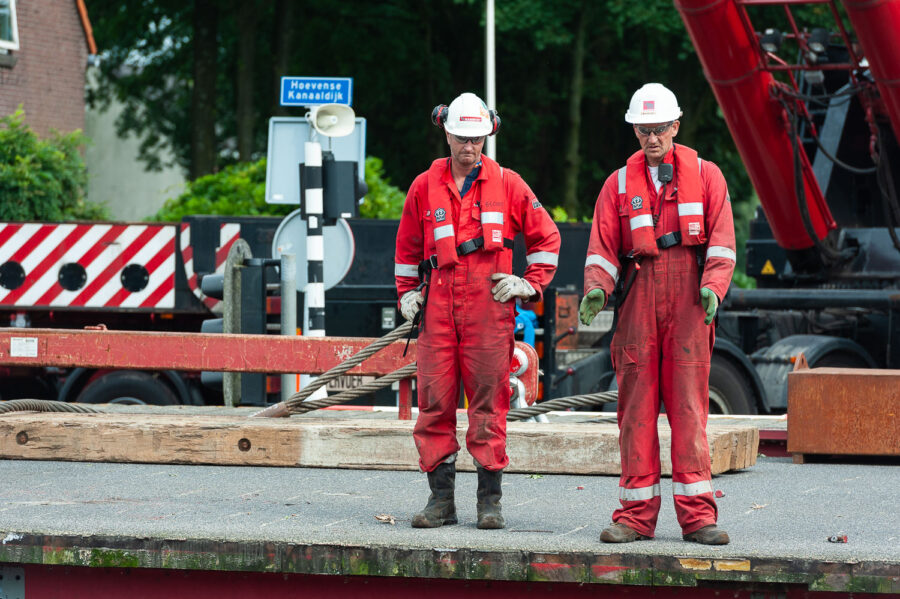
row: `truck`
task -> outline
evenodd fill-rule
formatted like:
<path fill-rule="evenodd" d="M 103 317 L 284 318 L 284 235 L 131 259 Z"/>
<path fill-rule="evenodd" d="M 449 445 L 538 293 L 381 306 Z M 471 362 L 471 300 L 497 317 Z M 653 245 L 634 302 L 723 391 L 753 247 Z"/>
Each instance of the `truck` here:
<path fill-rule="evenodd" d="M 897 368 L 900 363 L 900 321 L 898 283 L 900 279 L 900 204 L 897 193 L 900 121 L 900 50 L 894 33 L 900 21 L 900 4 L 893 2 L 836 1 L 704 0 L 675 1 L 760 202 L 746 246 L 746 273 L 757 280 L 757 289 L 731 287 L 720 309 L 710 376 L 710 412 L 715 413 L 784 413 L 787 408 L 787 374 L 802 353 L 810 367 Z M 579 344 L 598 351 L 571 363 L 566 392 L 587 393 L 616 387 L 605 340 Z"/>

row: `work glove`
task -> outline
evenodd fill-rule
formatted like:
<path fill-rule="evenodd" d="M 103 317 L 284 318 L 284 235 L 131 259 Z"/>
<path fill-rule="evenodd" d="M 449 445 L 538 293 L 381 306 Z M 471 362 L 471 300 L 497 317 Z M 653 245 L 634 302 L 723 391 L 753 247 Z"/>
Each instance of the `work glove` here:
<path fill-rule="evenodd" d="M 500 302 L 506 302 L 515 296 L 527 301 L 537 293 L 529 282 L 522 278 L 514 275 L 502 273 L 495 273 L 491 275 L 491 279 L 498 282 L 491 290 L 494 300 Z"/>
<path fill-rule="evenodd" d="M 719 302 L 718 298 L 712 290 L 704 286 L 700 291 L 700 298 L 701 304 L 707 315 L 703 322 L 707 325 L 711 324 L 714 318 Z"/>
<path fill-rule="evenodd" d="M 590 325 L 593 320 L 596 316 L 604 307 L 606 298 L 605 293 L 602 289 L 597 288 L 590 291 L 583 299 L 580 305 L 579 313 L 580 321 L 586 325 Z"/>
<path fill-rule="evenodd" d="M 403 295 L 400 301 L 400 305 L 401 313 L 406 320 L 412 322 L 424 303 L 424 297 L 421 291 L 413 289 L 407 292 Z"/>

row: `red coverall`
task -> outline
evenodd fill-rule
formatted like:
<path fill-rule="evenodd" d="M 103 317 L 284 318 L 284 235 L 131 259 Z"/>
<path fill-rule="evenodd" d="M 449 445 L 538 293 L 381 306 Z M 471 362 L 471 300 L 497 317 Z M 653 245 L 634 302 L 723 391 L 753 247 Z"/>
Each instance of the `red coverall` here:
<path fill-rule="evenodd" d="M 652 538 L 660 506 L 660 464 L 657 422 L 662 400 L 671 428 L 674 504 L 683 535 L 717 522 L 717 510 L 712 491 L 710 457 L 705 430 L 708 414 L 708 383 L 711 354 L 714 342 L 714 327 L 704 325 L 705 312 L 700 303 L 699 288 L 708 286 L 720 300 L 725 296 L 735 266 L 735 245 L 732 212 L 724 176 L 714 163 L 699 160 L 701 198 L 684 198 L 680 201 L 701 202 L 707 243 L 694 247 L 681 245 L 659 250 L 658 257 L 644 257 L 629 295 L 620 310 L 618 325 L 610 347 L 619 389 L 618 414 L 622 471 L 619 493 L 621 508 L 615 511 L 612 519 Z M 633 266 L 624 269 L 621 259 L 632 250 L 630 212 L 632 192 L 626 194 L 617 171 L 607 179 L 597 200 L 585 269 L 584 293 L 600 287 L 609 299 L 618 277 L 627 277 Z M 679 166 L 676 162 L 673 181 L 656 192 L 644 159 L 640 160 L 654 215 L 663 189 L 667 193 L 655 229 L 655 238 L 679 230 L 678 204 Z M 702 281 L 698 269 L 698 256 L 704 259 Z M 673 151 L 669 152 L 663 162 L 673 163 Z"/>
<path fill-rule="evenodd" d="M 514 347 L 515 300 L 499 303 L 492 298 L 492 273 L 512 273 L 512 250 L 503 248 L 498 251 L 477 250 L 459 258 L 458 265 L 436 269 L 431 273 L 423 324 L 417 342 L 417 387 L 419 415 L 413 432 L 422 471 L 429 472 L 459 450 L 456 434 L 456 412 L 461 377 L 468 400 L 467 450 L 484 469 L 495 471 L 503 469 L 509 461 L 506 451 L 506 420 L 511 394 L 509 383 L 510 362 Z M 524 276 L 540 297 L 555 273 L 560 245 L 558 229 L 526 183 L 516 172 L 498 168 L 509 211 L 504 216 L 504 237 L 511 240 L 521 231 L 527 248 L 527 266 Z M 436 254 L 434 235 L 435 215 L 429 204 L 428 171 L 415 178 L 408 192 L 399 226 L 395 257 L 396 284 L 399 298 L 419 284 L 417 269 L 420 262 Z M 483 236 L 480 207 L 488 169 L 482 168 L 466 194 L 461 199 L 447 159 L 442 159 L 441 192 L 449 194 L 456 245 Z"/>

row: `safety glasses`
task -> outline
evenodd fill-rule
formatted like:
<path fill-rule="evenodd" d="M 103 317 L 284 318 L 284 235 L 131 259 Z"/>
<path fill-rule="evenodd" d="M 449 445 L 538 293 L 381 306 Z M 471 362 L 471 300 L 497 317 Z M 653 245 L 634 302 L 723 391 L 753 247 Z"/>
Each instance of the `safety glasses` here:
<path fill-rule="evenodd" d="M 646 137 L 652 134 L 659 136 L 666 132 L 669 128 L 673 125 L 674 121 L 668 123 L 651 128 L 638 125 L 637 124 L 636 128 L 639 134 Z"/>
<path fill-rule="evenodd" d="M 470 143 L 474 145 L 477 145 L 483 142 L 486 136 L 474 137 L 461 137 L 453 134 L 453 137 L 458 143 L 463 144 Z"/>

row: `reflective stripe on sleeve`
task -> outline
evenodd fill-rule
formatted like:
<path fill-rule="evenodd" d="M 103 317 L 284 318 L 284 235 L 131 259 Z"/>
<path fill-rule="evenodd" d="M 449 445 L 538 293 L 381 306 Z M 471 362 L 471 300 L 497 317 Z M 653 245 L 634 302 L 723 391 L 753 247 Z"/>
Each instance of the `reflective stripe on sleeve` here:
<path fill-rule="evenodd" d="M 690 202 L 688 203 L 678 203 L 678 212 L 679 216 L 684 216 L 697 215 L 702 216 L 704 212 L 703 209 L 703 204 L 700 202 Z"/>
<path fill-rule="evenodd" d="M 630 221 L 631 230 L 633 231 L 638 228 L 647 227 L 653 228 L 653 222 L 651 214 L 643 214 L 631 218 Z"/>
<path fill-rule="evenodd" d="M 706 493 L 712 493 L 711 481 L 707 480 L 687 484 L 685 483 L 673 482 L 673 495 L 690 496 L 694 496 Z"/>
<path fill-rule="evenodd" d="M 645 487 L 628 489 L 624 487 L 619 486 L 619 499 L 622 501 L 646 501 L 656 497 L 660 496 L 660 486 L 658 483 L 651 486 Z"/>
<path fill-rule="evenodd" d="M 597 265 L 604 269 L 616 282 L 617 280 L 617 274 L 618 270 L 616 266 L 602 256 L 594 254 L 595 255 L 588 255 L 585 263 L 585 267 L 592 265 Z"/>
<path fill-rule="evenodd" d="M 724 258 L 736 263 L 736 255 L 734 250 L 724 246 L 709 246 L 706 255 L 707 260 L 710 258 L 715 257 Z"/>
<path fill-rule="evenodd" d="M 546 264 L 554 266 L 558 266 L 558 255 L 551 252 L 534 252 L 526 256 L 526 263 L 529 265 L 537 263 L 542 264 Z"/>
<path fill-rule="evenodd" d="M 448 237 L 454 237 L 454 229 L 452 224 L 448 224 L 446 225 L 434 228 L 434 237 L 435 241 Z"/>
<path fill-rule="evenodd" d="M 618 171 L 617 175 L 618 179 L 618 193 L 623 195 L 626 191 L 626 167 L 621 167 Z"/>
<path fill-rule="evenodd" d="M 495 224 L 502 225 L 504 222 L 504 212 L 482 212 L 480 219 L 481 223 Z"/>
<path fill-rule="evenodd" d="M 395 276 L 418 277 L 418 265 L 414 265 L 406 264 L 395 263 Z"/>

